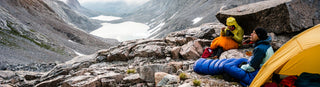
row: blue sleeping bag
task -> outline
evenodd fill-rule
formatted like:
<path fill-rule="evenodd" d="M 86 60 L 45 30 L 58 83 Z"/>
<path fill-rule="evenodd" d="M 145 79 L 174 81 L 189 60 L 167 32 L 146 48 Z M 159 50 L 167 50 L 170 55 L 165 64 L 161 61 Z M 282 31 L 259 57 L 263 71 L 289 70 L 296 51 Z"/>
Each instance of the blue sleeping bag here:
<path fill-rule="evenodd" d="M 260 70 L 257 70 L 253 72 L 247 72 L 241 69 L 239 66 L 242 62 L 247 62 L 248 60 L 244 58 L 239 58 L 241 59 L 237 59 L 231 62 L 225 64 L 224 67 L 224 72 L 228 74 L 232 77 L 237 79 L 241 81 L 239 82 L 244 86 L 250 85 L 250 84 L 258 72 Z"/>
<path fill-rule="evenodd" d="M 210 59 L 201 58 L 199 59 L 195 62 L 195 63 L 193 67 L 194 71 L 199 74 L 212 75 L 217 75 L 222 73 L 223 72 L 223 68 L 224 64 L 229 62 L 232 60 L 228 59 L 224 59 L 218 60 L 220 59 L 214 59 L 216 60 Z"/>
<path fill-rule="evenodd" d="M 193 67 L 194 71 L 195 72 L 199 74 L 210 75 L 218 75 L 223 73 L 227 73 L 228 74 L 234 78 L 239 79 L 241 84 L 245 86 L 250 84 L 259 70 L 253 71 L 255 72 L 250 72 L 250 73 L 245 71 L 240 68 L 239 69 L 239 65 L 243 62 L 247 62 L 248 60 L 244 58 L 240 58 L 224 59 L 214 59 L 216 60 L 211 59 L 199 58 L 195 63 Z"/>

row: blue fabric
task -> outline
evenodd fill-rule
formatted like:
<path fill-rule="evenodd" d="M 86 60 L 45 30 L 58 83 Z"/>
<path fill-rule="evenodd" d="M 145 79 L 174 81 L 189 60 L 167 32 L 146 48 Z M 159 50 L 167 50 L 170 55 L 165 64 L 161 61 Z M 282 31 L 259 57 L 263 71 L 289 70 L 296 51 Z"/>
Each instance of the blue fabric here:
<path fill-rule="evenodd" d="M 253 71 L 255 72 L 250 72 L 250 73 L 245 71 L 240 68 L 239 69 L 239 65 L 243 62 L 248 62 L 248 60 L 244 58 L 234 59 L 236 58 L 228 59 L 214 59 L 216 60 L 211 59 L 199 58 L 195 63 L 193 67 L 195 72 L 199 74 L 212 75 L 218 75 L 224 73 L 224 72 L 237 79 L 239 79 L 244 86 L 247 85 L 249 85 L 254 78 L 256 74 L 257 74 L 259 70 Z"/>
<path fill-rule="evenodd" d="M 194 72 L 198 73 L 199 74 L 204 74 L 202 73 L 201 72 L 202 63 L 207 59 L 203 58 L 201 58 L 197 60 L 194 64 L 193 68 Z"/>
<path fill-rule="evenodd" d="M 233 60 L 232 58 L 232 60 L 226 59 L 214 59 L 216 60 L 208 59 L 207 59 L 202 58 L 198 59 L 195 63 L 193 67 L 194 67 L 194 72 L 199 73 L 197 74 L 213 75 L 218 75 L 223 73 L 223 67 L 225 64 L 226 63 L 227 63 Z"/>
<path fill-rule="evenodd" d="M 260 64 L 261 64 L 266 55 L 266 53 L 269 47 L 271 47 L 270 42 L 271 44 L 271 37 L 269 37 L 265 40 L 261 40 L 257 41 L 254 45 L 255 47 L 253 51 L 253 56 L 250 57 L 248 63 L 250 66 L 257 70 L 258 69 L 260 68 Z"/>
<path fill-rule="evenodd" d="M 209 66 L 209 71 L 210 75 L 217 75 L 218 74 L 215 69 L 215 66 L 213 66 L 217 63 L 218 59 L 217 59 L 213 61 L 212 61 L 210 65 Z"/>
<path fill-rule="evenodd" d="M 210 74 L 209 69 L 209 67 L 210 63 L 214 60 L 210 59 L 205 60 L 202 64 L 202 66 L 200 70 L 201 73 L 208 75 Z"/>
<path fill-rule="evenodd" d="M 239 58 L 241 59 L 237 59 L 224 65 L 224 71 L 231 76 L 241 81 L 239 82 L 244 86 L 250 85 L 250 84 L 258 72 L 260 70 L 257 70 L 253 72 L 247 72 L 238 67 L 242 62 L 247 62 L 248 60 L 244 58 Z"/>

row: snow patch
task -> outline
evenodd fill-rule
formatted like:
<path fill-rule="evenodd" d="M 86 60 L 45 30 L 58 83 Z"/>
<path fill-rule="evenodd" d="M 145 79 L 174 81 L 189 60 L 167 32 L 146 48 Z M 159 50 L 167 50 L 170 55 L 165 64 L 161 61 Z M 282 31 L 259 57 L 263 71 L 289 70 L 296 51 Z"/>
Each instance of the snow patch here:
<path fill-rule="evenodd" d="M 160 29 L 161 31 L 161 28 L 166 24 L 163 22 L 161 23 L 155 27 L 151 30 L 149 30 L 149 33 L 152 33 L 149 35 L 151 35 L 159 31 Z"/>
<path fill-rule="evenodd" d="M 63 2 L 66 3 L 67 3 L 67 0 L 58 0 Z"/>
<path fill-rule="evenodd" d="M 122 19 L 121 17 L 108 16 L 100 15 L 96 17 L 91 17 L 91 19 L 93 19 L 105 21 L 112 21 Z"/>
<path fill-rule="evenodd" d="M 145 25 L 145 24 L 129 21 L 125 22 L 116 24 L 106 23 L 102 23 L 103 26 L 98 29 L 94 30 L 95 31 L 90 32 L 90 34 L 105 38 L 113 38 L 118 40 L 121 41 L 131 40 L 136 39 L 145 38 L 149 36 L 148 32 L 149 26 Z"/>
<path fill-rule="evenodd" d="M 202 17 L 198 17 L 192 20 L 193 22 L 193 24 L 195 24 L 202 20 L 204 18 Z"/>
<path fill-rule="evenodd" d="M 84 56 L 84 54 L 82 54 L 74 50 L 75 54 L 77 54 L 79 56 Z"/>

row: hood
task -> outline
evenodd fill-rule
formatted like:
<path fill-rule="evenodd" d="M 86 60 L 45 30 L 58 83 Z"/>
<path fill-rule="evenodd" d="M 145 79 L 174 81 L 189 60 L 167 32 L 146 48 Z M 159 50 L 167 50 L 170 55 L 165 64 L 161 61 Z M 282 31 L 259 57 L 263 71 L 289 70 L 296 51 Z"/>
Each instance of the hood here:
<path fill-rule="evenodd" d="M 268 36 L 268 38 L 264 40 L 260 40 L 255 43 L 254 46 L 255 47 L 259 45 L 260 44 L 264 44 L 269 45 L 270 44 L 272 40 L 270 36 Z"/>
<path fill-rule="evenodd" d="M 227 18 L 226 25 L 228 26 L 232 26 L 233 24 L 236 28 L 236 29 L 240 27 L 237 22 L 235 18 L 234 17 L 231 17 Z"/>

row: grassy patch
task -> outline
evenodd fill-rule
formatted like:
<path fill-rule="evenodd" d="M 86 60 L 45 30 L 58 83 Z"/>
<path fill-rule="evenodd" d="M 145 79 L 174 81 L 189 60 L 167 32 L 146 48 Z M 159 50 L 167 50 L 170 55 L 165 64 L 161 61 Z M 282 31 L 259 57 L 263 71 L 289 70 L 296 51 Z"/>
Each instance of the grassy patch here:
<path fill-rule="evenodd" d="M 201 86 L 201 81 L 196 79 L 194 79 L 193 82 L 194 86 Z"/>
<path fill-rule="evenodd" d="M 187 78 L 187 77 L 186 73 L 181 73 L 180 72 L 179 77 L 181 80 L 186 80 Z"/>
<path fill-rule="evenodd" d="M 136 73 L 136 70 L 134 69 L 128 69 L 127 72 L 127 74 Z"/>
<path fill-rule="evenodd" d="M 8 21 L 7 22 L 7 26 L 12 30 L 8 32 L 12 34 L 13 34 L 13 35 L 21 37 L 28 40 L 42 48 L 46 48 L 45 49 L 53 51 L 60 54 L 64 54 L 64 49 L 56 49 L 52 47 L 51 46 L 41 42 L 39 42 L 31 38 L 26 35 L 21 35 L 23 34 L 19 33 L 19 31 L 12 26 L 14 24 L 12 22 Z M 31 29 L 31 32 L 37 32 L 35 31 Z"/>

